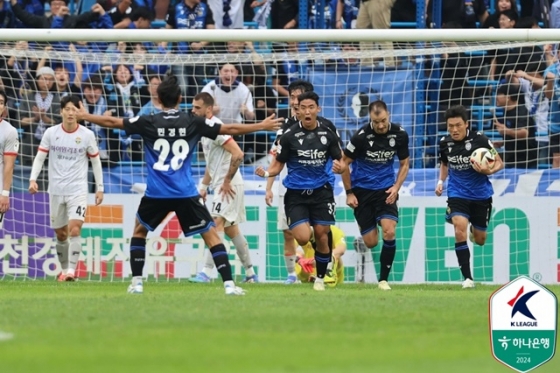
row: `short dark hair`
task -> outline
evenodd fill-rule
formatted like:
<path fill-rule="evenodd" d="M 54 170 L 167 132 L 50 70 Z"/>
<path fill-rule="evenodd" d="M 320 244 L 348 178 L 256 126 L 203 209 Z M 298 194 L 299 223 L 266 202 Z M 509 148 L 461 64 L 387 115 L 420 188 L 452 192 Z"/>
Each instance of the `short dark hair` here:
<path fill-rule="evenodd" d="M 8 97 L 4 90 L 0 90 L 0 97 L 1 95 L 4 99 L 4 105 L 8 105 Z"/>
<path fill-rule="evenodd" d="M 519 101 L 520 95 L 521 94 L 520 87 L 518 84 L 512 83 L 507 83 L 499 86 L 496 93 L 498 95 L 502 94 L 509 97 L 516 102 Z"/>
<path fill-rule="evenodd" d="M 139 7 L 132 11 L 131 17 L 130 17 L 133 22 L 137 21 L 141 18 L 151 21 L 154 19 L 154 15 L 151 10 L 146 7 Z"/>
<path fill-rule="evenodd" d="M 214 98 L 209 93 L 205 92 L 201 92 L 194 96 L 194 100 L 199 100 L 203 101 L 204 105 L 207 106 L 213 106 L 214 104 Z"/>
<path fill-rule="evenodd" d="M 165 78 L 157 88 L 157 94 L 159 99 L 161 103 L 164 108 L 172 108 L 176 107 L 178 103 L 181 96 L 181 89 L 179 85 L 177 77 L 172 74 L 168 74 Z"/>
<path fill-rule="evenodd" d="M 370 113 L 373 111 L 383 110 L 387 112 L 388 112 L 388 108 L 386 103 L 384 101 L 380 100 L 377 100 L 370 103 L 368 109 Z"/>
<path fill-rule="evenodd" d="M 103 83 L 101 77 L 97 75 L 91 75 L 86 81 L 83 85 L 82 90 L 85 90 L 86 88 L 93 89 L 91 90 L 99 89 L 103 91 Z"/>
<path fill-rule="evenodd" d="M 468 112 L 466 108 L 464 106 L 460 105 L 456 105 L 451 107 L 446 110 L 445 115 L 445 120 L 447 124 L 448 119 L 460 117 L 464 122 L 468 122 Z"/>
<path fill-rule="evenodd" d="M 315 101 L 318 107 L 319 105 L 319 98 L 318 94 L 312 91 L 306 91 L 308 92 L 304 92 L 298 96 L 298 101 L 300 102 L 307 99 Z"/>
<path fill-rule="evenodd" d="M 299 90 L 303 93 L 307 92 L 314 91 L 314 87 L 313 84 L 308 81 L 304 80 L 295 80 L 289 84 L 287 89 L 290 95 L 293 91 Z"/>
<path fill-rule="evenodd" d="M 79 96 L 75 95 L 68 95 L 66 96 L 65 96 L 61 99 L 60 104 L 61 109 L 63 109 L 68 105 L 66 104 L 72 103 L 75 107 L 79 107 L 80 105 L 81 100 Z"/>
<path fill-rule="evenodd" d="M 502 15 L 503 15 L 510 19 L 510 21 L 518 22 L 519 16 L 515 10 L 513 9 L 508 9 L 500 12 L 498 12 L 498 18 Z"/>

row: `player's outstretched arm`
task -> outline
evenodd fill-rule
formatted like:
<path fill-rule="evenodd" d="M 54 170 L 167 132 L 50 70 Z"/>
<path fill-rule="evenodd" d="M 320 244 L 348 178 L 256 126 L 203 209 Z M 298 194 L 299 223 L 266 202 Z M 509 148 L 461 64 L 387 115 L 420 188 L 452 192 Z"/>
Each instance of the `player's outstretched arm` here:
<path fill-rule="evenodd" d="M 438 181 L 436 186 L 435 193 L 437 196 L 441 196 L 443 192 L 443 185 L 448 175 L 448 165 L 443 162 L 441 162 L 440 167 L 440 172 Z"/>
<path fill-rule="evenodd" d="M 85 121 L 93 123 L 103 127 L 109 128 L 120 129 L 124 129 L 124 119 L 120 118 L 108 116 L 96 115 L 91 114 L 84 108 L 82 103 L 80 101 L 80 108 L 77 117 L 78 121 Z"/>
<path fill-rule="evenodd" d="M 281 172 L 284 167 L 284 163 L 277 160 L 273 162 L 269 166 L 268 170 L 263 170 L 265 169 L 261 166 L 258 167 L 255 172 L 256 175 L 265 178 L 272 178 L 276 176 Z"/>
<path fill-rule="evenodd" d="M 219 134 L 237 135 L 241 135 L 261 131 L 275 131 L 280 128 L 284 118 L 276 118 L 274 113 L 261 122 L 254 124 L 225 124 L 221 126 Z"/>
<path fill-rule="evenodd" d="M 38 192 L 38 186 L 36 181 L 42 169 L 43 165 L 48 153 L 40 148 L 34 160 L 30 177 L 29 191 L 32 195 Z"/>

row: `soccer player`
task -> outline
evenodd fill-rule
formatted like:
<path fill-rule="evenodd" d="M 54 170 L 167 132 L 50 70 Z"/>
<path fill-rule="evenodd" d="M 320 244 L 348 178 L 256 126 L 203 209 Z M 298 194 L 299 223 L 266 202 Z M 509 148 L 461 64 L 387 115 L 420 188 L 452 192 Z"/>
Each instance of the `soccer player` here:
<path fill-rule="evenodd" d="M 260 166 L 256 171 L 257 175 L 265 178 L 277 176 L 287 163 L 288 174 L 282 182 L 287 189 L 284 199 L 286 216 L 288 225 L 296 241 L 302 246 L 311 241 L 316 244 L 315 259 L 317 270 L 317 278 L 314 284 L 314 289 L 318 291 L 325 291 L 324 278 L 331 260 L 332 236 L 329 227 L 335 223 L 335 205 L 333 193 L 333 187 L 330 182 L 331 175 L 327 171 L 326 166 L 329 159 L 340 160 L 342 156 L 338 136 L 316 119 L 320 110 L 319 103 L 319 96 L 313 92 L 305 92 L 298 97 L 300 122 L 289 128 L 281 137 L 277 150 L 276 162 L 271 163 L 267 172 Z"/>
<path fill-rule="evenodd" d="M 284 197 L 286 190 L 282 183 L 279 183 L 278 190 L 279 199 L 278 218 L 278 229 L 283 230 L 284 240 L 284 250 L 285 260 L 288 276 L 284 283 L 288 285 L 298 283 L 295 264 L 297 258 L 295 241 L 288 227 L 284 207 Z M 278 132 L 274 144 L 277 146 L 283 133 L 295 124 L 299 122 L 298 113 L 298 96 L 303 93 L 313 91 L 314 87 L 310 82 L 302 80 L 296 80 L 288 86 L 290 104 L 292 117 L 286 118 L 281 128 Z M 274 178 L 269 178 L 267 181 L 265 198 L 267 205 L 272 206 L 273 195 L 272 190 L 272 186 L 274 182 Z M 329 128 L 339 137 L 337 130 L 333 123 L 324 117 L 318 116 L 317 119 L 321 124 Z M 335 178 L 332 172 L 332 164 L 329 160 L 326 165 L 326 169 L 330 176 L 330 182 L 334 189 Z M 287 169 L 283 169 L 280 175 L 280 179 L 284 179 L 287 174 Z M 275 155 L 275 147 L 271 152 Z M 273 158 L 272 163 L 276 160 Z"/>
<path fill-rule="evenodd" d="M 190 236 L 200 233 L 213 256 L 216 267 L 222 278 L 226 295 L 243 295 L 245 291 L 234 284 L 227 252 L 215 228 L 215 224 L 200 195 L 192 176 L 191 165 L 192 155 L 196 149 L 199 141 L 203 136 L 214 139 L 220 134 L 239 135 L 264 130 L 277 130 L 283 118 L 275 119 L 271 116 L 262 122 L 254 124 L 235 124 L 223 125 L 177 110 L 181 99 L 181 89 L 175 76 L 168 76 L 158 87 L 157 92 L 163 111 L 154 115 L 129 118 L 121 118 L 93 115 L 80 109 L 80 118 L 104 127 L 122 129 L 129 135 L 138 134 L 143 138 L 147 170 L 147 189 L 138 209 L 133 236 L 131 240 L 130 261 L 133 279 L 128 289 L 129 293 L 143 293 L 142 275 L 145 259 L 145 249 L 147 233 L 154 230 L 166 217 L 170 212 L 175 212 L 185 236 Z"/>
<path fill-rule="evenodd" d="M 449 174 L 446 221 L 453 224 L 455 233 L 455 251 L 464 280 L 462 285 L 463 289 L 475 287 L 470 266 L 470 252 L 467 243 L 467 229 L 470 222 L 474 242 L 480 245 L 484 245 L 486 238 L 486 231 L 491 214 L 493 189 L 488 176 L 499 171 L 503 168 L 503 161 L 494 148 L 492 142 L 482 133 L 469 130 L 467 110 L 462 106 L 455 106 L 448 109 L 445 114 L 445 118 L 449 135 L 441 138 L 440 143 L 440 173 L 435 192 L 436 196 L 442 196 L 445 181 Z M 470 158 L 473 151 L 480 148 L 488 148 L 495 158 L 494 167 L 484 164 L 473 163 Z"/>
<path fill-rule="evenodd" d="M 251 260 L 247 241 L 245 237 L 239 230 L 239 224 L 246 220 L 243 179 L 238 169 L 243 160 L 244 154 L 234 139 L 228 135 L 219 135 L 213 140 L 203 137 L 201 141 L 206 162 L 205 174 L 199 186 L 199 192 L 202 198 L 206 200 L 208 187 L 215 191 L 210 212 L 214 219 L 219 237 L 224 243 L 225 235 L 229 237 L 235 246 L 236 252 L 245 270 L 245 282 L 258 282 Z M 204 117 L 214 123 L 223 124 L 220 119 L 213 116 L 214 99 L 209 93 L 201 92 L 194 97 L 192 112 L 198 116 Z M 211 282 L 210 275 L 214 267 L 214 261 L 212 255 L 208 250 L 203 270 L 189 281 L 194 282 Z"/>
<path fill-rule="evenodd" d="M 102 203 L 104 190 L 102 169 L 96 137 L 92 131 L 78 123 L 78 112 L 81 102 L 80 97 L 73 95 L 61 98 L 61 109 L 62 123 L 48 128 L 43 135 L 32 168 L 30 177 L 29 190 L 31 194 L 37 193 L 39 189 L 36 181 L 42 169 L 45 159 L 49 154 L 48 171 L 48 185 L 51 226 L 55 231 L 57 240 L 56 245 L 57 255 L 63 271 L 58 277 L 58 281 L 74 281 L 76 268 L 82 251 L 81 236 L 81 229 L 86 216 L 88 189 L 88 157 L 91 161 L 96 187 L 95 202 L 96 206 Z"/>
<path fill-rule="evenodd" d="M 381 225 L 383 242 L 380 258 L 380 272 L 378 278 L 378 288 L 384 290 L 392 290 L 387 282 L 394 259 L 396 251 L 395 231 L 398 220 L 398 208 L 397 203 L 399 191 L 407 176 L 409 168 L 409 138 L 407 133 L 401 126 L 390 121 L 389 112 L 385 102 L 378 100 L 369 104 L 370 122 L 358 130 L 351 139 L 344 152 L 343 162 L 339 164 L 344 168 L 335 172 L 343 171 L 342 177 L 347 196 L 347 205 L 354 209 L 354 214 L 360 230 L 365 245 L 370 248 L 377 246 L 379 237 L 377 225 Z M 394 162 L 396 156 L 399 160 L 399 170 L 395 179 Z M 346 167 L 349 163 L 353 165 L 350 173 Z"/>
<path fill-rule="evenodd" d="M 19 144 L 18 134 L 16 128 L 6 121 L 2 119 L 0 119 L 0 184 L 2 186 L 2 190 L 0 194 L 0 229 L 3 227 L 4 217 L 10 206 L 10 202 L 9 197 L 13 179 L 13 172 L 16 158 L 18 154 Z M 0 117 L 6 111 L 8 99 L 6 93 L 0 90 Z"/>
<path fill-rule="evenodd" d="M 331 230 L 333 238 L 333 244 L 334 248 L 332 252 L 332 256 L 331 260 L 333 264 L 331 272 L 326 274 L 324 281 L 326 285 L 333 287 L 343 282 L 344 280 L 344 269 L 342 259 L 342 257 L 346 251 L 346 243 L 344 233 L 341 229 L 335 226 L 331 226 Z M 296 267 L 296 272 L 299 280 L 303 282 L 313 282 L 316 277 L 316 271 L 313 246 L 310 242 L 301 247 L 302 252 L 298 253 L 298 257 Z"/>

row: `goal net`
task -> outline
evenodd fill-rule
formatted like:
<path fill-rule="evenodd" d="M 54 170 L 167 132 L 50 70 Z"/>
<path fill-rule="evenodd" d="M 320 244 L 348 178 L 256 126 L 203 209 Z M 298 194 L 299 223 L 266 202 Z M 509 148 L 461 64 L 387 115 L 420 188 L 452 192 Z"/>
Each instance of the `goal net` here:
<path fill-rule="evenodd" d="M 397 283 L 452 282 L 462 280 L 455 255 L 453 227 L 445 223 L 446 197 L 435 197 L 434 190 L 439 176 L 438 144 L 446 129 L 443 112 L 458 103 L 469 108 L 471 130 L 482 131 L 492 139 L 506 161 L 507 168 L 491 177 L 495 192 L 486 245 L 470 245 L 475 281 L 501 283 L 524 274 L 546 283 L 560 282 L 560 187 L 559 180 L 560 142 L 558 58 L 557 35 L 550 31 L 504 30 L 392 30 L 363 32 L 314 29 L 312 34 L 279 30 L 217 30 L 195 35 L 185 33 L 152 31 L 78 30 L 76 35 L 20 29 L 9 39 L 2 35 L 0 83 L 8 98 L 4 119 L 17 128 L 21 145 L 14 172 L 11 205 L 0 232 L 0 278 L 4 280 L 23 279 L 53 279 L 60 271 L 55 250 L 55 237 L 50 225 L 46 166 L 39 177 L 40 194 L 30 195 L 27 191 L 32 161 L 45 128 L 60 121 L 60 98 L 67 94 L 79 94 L 89 113 L 125 117 L 156 113 L 155 92 L 165 73 L 172 72 L 180 78 L 183 90 L 182 110 L 190 110 L 194 94 L 204 91 L 211 93 L 220 109 L 218 116 L 225 122 L 258 121 L 273 113 L 283 117 L 291 116 L 286 87 L 296 79 L 310 80 L 321 99 L 321 115 L 334 122 L 345 143 L 359 127 L 369 122 L 368 103 L 379 98 L 387 103 L 391 121 L 403 125 L 410 137 L 410 172 L 400 192 L 396 258 L 389 281 Z M 97 134 L 103 162 L 105 199 L 101 206 L 93 206 L 93 194 L 82 232 L 83 251 L 77 274 L 82 280 L 121 281 L 129 279 L 129 243 L 137 209 L 147 179 L 141 140 L 121 132 L 83 123 Z M 249 242 L 251 257 L 260 281 L 283 281 L 287 274 L 284 261 L 282 232 L 277 228 L 278 179 L 273 187 L 274 201 L 270 207 L 265 204 L 265 183 L 253 174 L 257 165 L 268 165 L 275 133 L 261 132 L 236 139 L 246 155 L 240 169 L 245 181 L 247 221 L 239 226 Z M 145 276 L 160 281 L 186 281 L 204 266 L 205 246 L 200 236 L 184 238 L 176 218 L 172 214 L 148 238 Z M 347 250 L 343 257 L 345 282 L 376 282 L 381 244 L 369 251 L 356 250 L 355 240 L 360 234 L 351 209 L 346 206 L 341 179 L 336 177 L 337 226 L 344 231 Z M 201 179 L 206 166 L 200 146 L 192 160 L 194 179 Z M 228 241 L 234 273 L 241 279 L 245 273 Z M 244 84 L 249 94 L 236 95 Z"/>

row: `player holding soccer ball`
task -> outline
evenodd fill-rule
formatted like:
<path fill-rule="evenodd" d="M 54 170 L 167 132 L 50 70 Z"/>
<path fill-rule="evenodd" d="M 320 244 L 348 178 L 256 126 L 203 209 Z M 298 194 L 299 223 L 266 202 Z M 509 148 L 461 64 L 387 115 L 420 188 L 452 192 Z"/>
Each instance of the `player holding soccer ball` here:
<path fill-rule="evenodd" d="M 226 295 L 243 295 L 245 291 L 234 284 L 227 252 L 215 228 L 215 224 L 200 195 L 192 175 L 191 164 L 192 156 L 202 136 L 214 139 L 221 134 L 236 135 L 245 134 L 262 130 L 277 130 L 283 118 L 275 119 L 271 116 L 262 122 L 254 124 L 233 124 L 223 125 L 177 110 L 181 99 L 181 89 L 175 76 L 169 76 L 158 86 L 157 93 L 163 109 L 161 113 L 124 119 L 90 114 L 82 107 L 79 118 L 105 127 L 123 129 L 130 135 L 139 134 L 143 138 L 147 170 L 147 189 L 138 209 L 134 231 L 130 246 L 130 261 L 133 279 L 128 289 L 129 293 L 143 293 L 142 274 L 145 260 L 146 240 L 148 231 L 154 231 L 170 212 L 175 212 L 185 236 L 200 234 L 213 256 L 215 265 L 223 280 Z"/>
<path fill-rule="evenodd" d="M 36 181 L 42 169 L 45 159 L 49 154 L 48 175 L 49 187 L 48 185 L 51 226 L 55 231 L 57 239 L 56 250 L 63 272 L 58 277 L 58 281 L 74 281 L 76 268 L 82 251 L 81 238 L 81 229 L 86 216 L 88 188 L 88 156 L 91 161 L 96 187 L 95 204 L 100 205 L 103 200 L 103 176 L 96 136 L 92 131 L 78 123 L 78 112 L 81 101 L 78 96 L 66 96 L 61 99 L 61 108 L 62 124 L 52 126 L 45 131 L 41 140 L 32 168 L 30 179 L 29 190 L 31 194 L 37 193 L 39 188 Z"/>
<path fill-rule="evenodd" d="M 442 195 L 444 182 L 449 174 L 446 222 L 453 224 L 455 231 L 455 250 L 464 280 L 462 288 L 474 288 L 474 283 L 470 266 L 470 252 L 467 243 L 468 228 L 470 222 L 474 241 L 479 245 L 484 245 L 486 238 L 486 231 L 491 214 L 493 189 L 488 176 L 497 172 L 503 168 L 503 163 L 489 139 L 480 132 L 474 132 L 469 130 L 467 110 L 462 106 L 453 106 L 446 111 L 445 117 L 449 134 L 440 140 L 440 174 L 435 193 L 438 197 Z M 471 155 L 478 149 L 479 156 L 478 160 Z"/>

